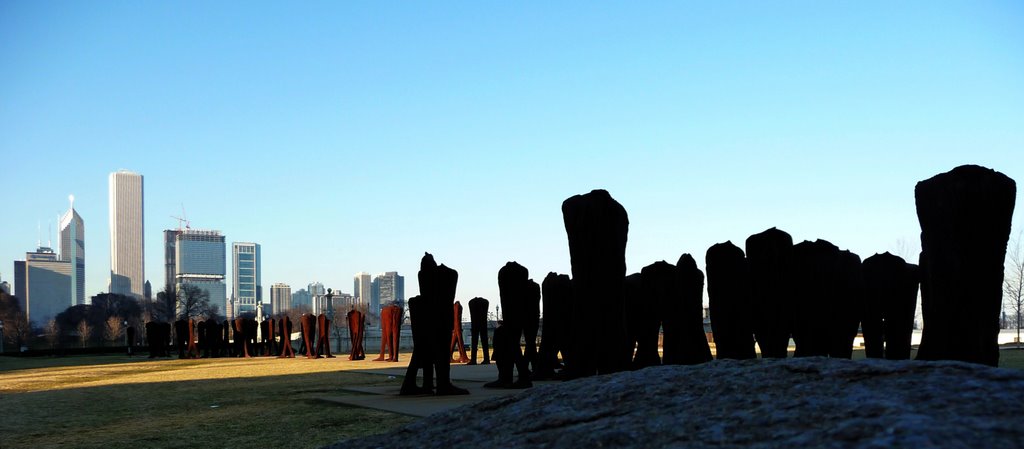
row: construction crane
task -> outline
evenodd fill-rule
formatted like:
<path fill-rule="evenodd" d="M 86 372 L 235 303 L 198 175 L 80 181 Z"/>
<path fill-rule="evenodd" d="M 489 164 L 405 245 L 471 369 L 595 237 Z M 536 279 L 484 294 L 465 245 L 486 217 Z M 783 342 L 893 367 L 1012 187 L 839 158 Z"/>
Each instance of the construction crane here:
<path fill-rule="evenodd" d="M 172 215 L 171 218 L 177 219 L 179 223 L 178 226 L 178 232 L 182 231 L 182 223 L 186 224 L 185 225 L 185 230 L 190 230 L 190 223 L 185 212 L 185 209 L 182 203 L 182 212 L 181 217 L 176 216 Z"/>

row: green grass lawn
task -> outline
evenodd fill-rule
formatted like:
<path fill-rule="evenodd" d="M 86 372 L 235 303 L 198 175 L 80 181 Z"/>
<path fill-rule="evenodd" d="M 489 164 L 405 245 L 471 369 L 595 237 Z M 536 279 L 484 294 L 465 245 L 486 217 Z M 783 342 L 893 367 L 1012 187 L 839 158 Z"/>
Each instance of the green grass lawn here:
<path fill-rule="evenodd" d="M 348 386 L 385 385 L 399 381 L 385 376 L 341 371 L 340 360 L 225 359 L 152 361 L 115 356 L 85 356 L 77 357 L 28 359 L 0 357 L 0 404 L 5 416 L 0 422 L 0 448 L 33 447 L 127 448 L 132 447 L 317 447 L 349 437 L 378 433 L 412 421 L 412 417 L 367 409 L 337 405 L 317 398 L 347 394 L 342 388 Z"/>

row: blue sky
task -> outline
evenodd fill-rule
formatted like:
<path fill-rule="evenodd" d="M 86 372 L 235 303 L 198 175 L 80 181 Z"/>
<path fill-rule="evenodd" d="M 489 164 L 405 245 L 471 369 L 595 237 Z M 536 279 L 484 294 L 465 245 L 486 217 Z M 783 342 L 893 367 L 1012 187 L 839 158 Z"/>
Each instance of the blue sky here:
<path fill-rule="evenodd" d="M 175 227 L 183 204 L 193 227 L 221 230 L 230 241 L 254 241 L 263 245 L 263 286 L 285 281 L 296 290 L 315 280 L 351 293 L 353 273 L 397 270 L 406 276 L 408 297 L 418 292 L 415 274 L 423 250 L 460 272 L 459 300 L 481 295 L 497 302 L 496 272 L 507 260 L 518 260 L 539 281 L 547 272 L 571 269 L 559 204 L 572 195 L 604 187 L 627 208 L 630 218 L 627 270 L 692 252 L 701 266 L 708 246 L 778 226 L 799 240 L 823 238 L 865 256 L 903 246 L 919 247 L 913 191 L 916 182 L 964 163 L 982 164 L 1024 181 L 1024 7 L 1018 2 L 719 2 L 709 5 L 674 2 L 417 4 L 208 2 L 50 2 L 0 1 L 0 211 L 0 278 L 12 280 L 13 262 L 35 247 L 38 221 L 46 232 L 73 193 L 86 227 L 87 295 L 105 290 L 109 265 L 107 174 L 123 167 L 145 175 L 146 272 L 154 287 L 163 284 L 161 230 Z"/>

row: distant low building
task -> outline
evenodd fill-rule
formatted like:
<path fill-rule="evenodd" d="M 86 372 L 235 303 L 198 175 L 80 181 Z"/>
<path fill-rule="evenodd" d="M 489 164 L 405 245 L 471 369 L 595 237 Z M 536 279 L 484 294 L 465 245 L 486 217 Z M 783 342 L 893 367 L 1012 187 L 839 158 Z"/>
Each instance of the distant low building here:
<path fill-rule="evenodd" d="M 40 247 L 34 252 L 27 252 L 24 261 L 14 261 L 15 281 L 15 294 L 28 320 L 38 326 L 42 326 L 69 307 L 75 305 L 72 286 L 72 261 L 61 260 L 51 248 Z"/>
<path fill-rule="evenodd" d="M 291 288 L 288 284 L 280 283 L 276 283 L 271 286 L 271 309 L 270 314 L 284 313 L 290 310 L 292 306 L 292 295 Z"/>

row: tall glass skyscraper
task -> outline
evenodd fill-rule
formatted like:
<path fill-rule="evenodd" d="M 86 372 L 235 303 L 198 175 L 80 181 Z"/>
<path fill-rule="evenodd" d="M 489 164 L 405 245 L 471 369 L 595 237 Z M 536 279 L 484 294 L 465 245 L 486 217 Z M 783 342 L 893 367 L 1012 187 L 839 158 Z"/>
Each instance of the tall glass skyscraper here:
<path fill-rule="evenodd" d="M 243 313 L 256 313 L 257 304 L 262 303 L 260 248 L 259 244 L 247 242 L 234 242 L 233 247 L 233 300 L 236 316 Z"/>
<path fill-rule="evenodd" d="M 109 174 L 110 268 L 109 292 L 142 298 L 144 294 L 145 272 L 144 268 L 143 213 L 143 177 L 139 174 L 123 170 Z"/>
<path fill-rule="evenodd" d="M 74 198 L 72 194 L 69 198 L 71 204 L 68 211 L 59 220 L 59 247 L 61 260 L 72 262 L 71 278 L 72 292 L 71 305 L 85 304 L 85 268 L 84 231 L 84 221 L 74 208 L 73 204 Z"/>
<path fill-rule="evenodd" d="M 396 304 L 404 308 L 404 277 L 395 272 L 385 272 L 375 277 L 373 281 L 372 293 L 369 310 L 375 314 L 379 314 L 382 306 L 392 304 Z"/>
<path fill-rule="evenodd" d="M 225 314 L 231 315 L 227 302 L 225 279 L 226 266 L 225 237 L 218 231 L 186 229 L 173 231 L 174 241 L 173 249 L 175 266 L 174 276 L 176 289 L 180 291 L 183 286 L 187 284 L 195 285 L 208 293 L 210 305 L 224 305 Z"/>
<path fill-rule="evenodd" d="M 271 286 L 271 309 L 270 314 L 277 314 L 286 312 L 291 309 L 292 299 L 291 287 L 287 284 L 281 283 L 276 283 Z"/>
<path fill-rule="evenodd" d="M 354 289 L 353 296 L 357 304 L 369 306 L 372 298 L 372 281 L 370 273 L 360 272 L 354 275 Z M 375 309 L 370 308 L 371 313 L 379 313 L 379 310 L 374 311 Z"/>

